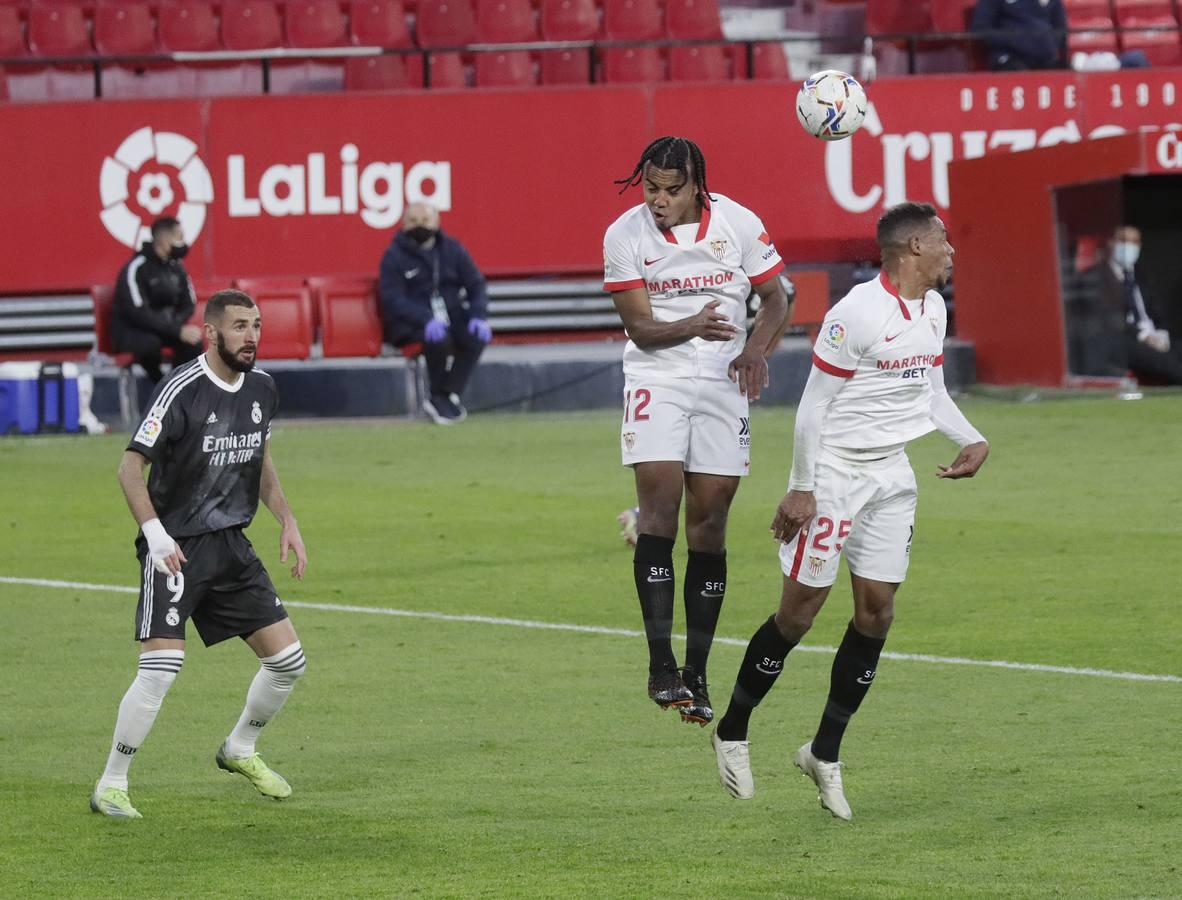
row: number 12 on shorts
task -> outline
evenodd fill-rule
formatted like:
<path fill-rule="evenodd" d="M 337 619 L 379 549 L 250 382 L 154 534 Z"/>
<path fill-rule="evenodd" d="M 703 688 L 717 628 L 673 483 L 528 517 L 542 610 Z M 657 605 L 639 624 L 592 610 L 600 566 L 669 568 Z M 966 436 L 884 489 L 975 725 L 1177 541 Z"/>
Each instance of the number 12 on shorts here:
<path fill-rule="evenodd" d="M 639 388 L 634 391 L 630 390 L 626 391 L 624 423 L 644 421 L 650 419 L 649 414 L 645 411 L 651 400 L 651 392 L 647 389 Z"/>

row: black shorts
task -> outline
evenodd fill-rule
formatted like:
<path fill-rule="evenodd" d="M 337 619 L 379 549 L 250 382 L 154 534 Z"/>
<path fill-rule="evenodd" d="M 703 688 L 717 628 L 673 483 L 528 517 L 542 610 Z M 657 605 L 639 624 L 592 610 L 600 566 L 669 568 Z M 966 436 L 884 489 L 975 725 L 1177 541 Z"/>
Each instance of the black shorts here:
<path fill-rule="evenodd" d="M 210 646 L 235 636 L 244 636 L 289 617 L 270 578 L 241 529 L 227 529 L 177 540 L 187 560 L 178 576 L 159 573 L 148 558 L 146 541 L 141 536 L 136 543 L 141 570 L 141 585 L 136 617 L 136 639 L 142 641 L 150 638 L 185 639 L 186 620 L 192 619 L 204 644 Z"/>

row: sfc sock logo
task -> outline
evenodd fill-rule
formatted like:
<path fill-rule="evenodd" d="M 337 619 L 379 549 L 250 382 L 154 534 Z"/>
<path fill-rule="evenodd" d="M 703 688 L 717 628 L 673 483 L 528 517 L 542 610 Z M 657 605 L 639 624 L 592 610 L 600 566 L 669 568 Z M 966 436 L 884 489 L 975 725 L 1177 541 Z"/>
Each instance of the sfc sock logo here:
<path fill-rule="evenodd" d="M 127 137 L 113 155 L 104 159 L 100 174 L 100 193 L 103 210 L 100 217 L 107 230 L 117 241 L 134 250 L 151 237 L 149 227 L 152 220 L 172 210 L 180 223 L 190 246 L 195 242 L 205 222 L 206 208 L 213 200 L 213 188 L 209 171 L 197 154 L 197 145 L 185 136 L 170 132 L 156 132 L 145 126 Z"/>

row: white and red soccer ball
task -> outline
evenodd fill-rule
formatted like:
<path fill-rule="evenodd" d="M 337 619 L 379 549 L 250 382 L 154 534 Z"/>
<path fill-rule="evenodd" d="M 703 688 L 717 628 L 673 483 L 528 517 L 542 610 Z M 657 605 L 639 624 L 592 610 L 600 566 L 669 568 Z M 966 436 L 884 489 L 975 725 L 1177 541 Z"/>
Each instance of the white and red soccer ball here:
<path fill-rule="evenodd" d="M 861 84 L 849 74 L 835 70 L 824 70 L 814 74 L 804 81 L 799 90 L 796 101 L 796 113 L 802 127 L 813 136 L 826 141 L 840 140 L 849 137 L 862 125 L 868 106 L 867 96 Z"/>

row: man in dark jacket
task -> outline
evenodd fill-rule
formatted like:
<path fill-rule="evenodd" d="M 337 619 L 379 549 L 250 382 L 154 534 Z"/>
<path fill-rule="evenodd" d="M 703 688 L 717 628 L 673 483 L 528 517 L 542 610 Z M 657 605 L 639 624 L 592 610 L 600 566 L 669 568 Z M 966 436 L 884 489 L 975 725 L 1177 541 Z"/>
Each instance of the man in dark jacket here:
<path fill-rule="evenodd" d="M 974 9 L 971 26 L 973 32 L 1010 32 L 1009 34 L 985 37 L 984 41 L 989 50 L 990 68 L 997 70 L 1049 69 L 1061 66 L 1066 59 L 1066 16 L 1062 0 L 978 0 Z"/>
<path fill-rule="evenodd" d="M 116 284 L 111 336 L 113 348 L 118 352 L 131 352 L 153 383 L 160 381 L 163 348 L 171 348 L 174 366 L 195 359 L 202 351 L 203 340 L 201 327 L 187 323 L 195 308 L 195 296 L 190 279 L 181 261 L 188 250 L 181 225 L 176 218 L 167 217 L 156 220 L 151 227 L 151 241 L 144 242 L 142 248 L 120 271 Z"/>
<path fill-rule="evenodd" d="M 1122 225 L 1115 229 L 1102 258 L 1095 266 L 1080 273 L 1073 297 L 1069 297 L 1067 331 L 1069 339 L 1069 361 L 1076 374 L 1121 376 L 1130 370 L 1140 379 L 1176 385 L 1182 384 L 1182 352 L 1173 343 L 1167 330 L 1156 325 L 1147 306 L 1135 273 L 1141 250 L 1141 232 L 1136 226 Z"/>
<path fill-rule="evenodd" d="M 424 410 L 437 424 L 455 424 L 467 416 L 460 400 L 483 350 L 493 337 L 488 321 L 488 301 L 485 280 L 460 242 L 440 230 L 438 210 L 426 203 L 412 203 L 405 211 L 401 226 L 382 258 L 380 272 L 380 293 L 387 340 L 397 347 L 421 342 L 428 371 L 430 397 L 424 401 Z"/>

